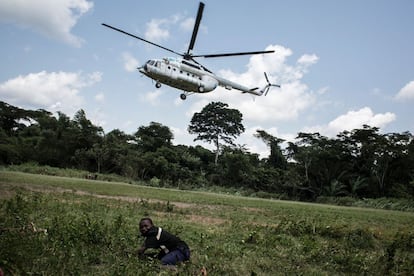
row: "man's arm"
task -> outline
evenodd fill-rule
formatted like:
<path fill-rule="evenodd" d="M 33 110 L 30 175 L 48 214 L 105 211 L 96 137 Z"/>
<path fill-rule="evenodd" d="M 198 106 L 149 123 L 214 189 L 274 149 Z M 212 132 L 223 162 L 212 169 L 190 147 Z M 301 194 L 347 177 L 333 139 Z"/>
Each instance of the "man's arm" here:
<path fill-rule="evenodd" d="M 144 244 L 141 248 L 139 248 L 137 252 L 139 256 L 142 256 L 147 248 L 146 248 Z"/>

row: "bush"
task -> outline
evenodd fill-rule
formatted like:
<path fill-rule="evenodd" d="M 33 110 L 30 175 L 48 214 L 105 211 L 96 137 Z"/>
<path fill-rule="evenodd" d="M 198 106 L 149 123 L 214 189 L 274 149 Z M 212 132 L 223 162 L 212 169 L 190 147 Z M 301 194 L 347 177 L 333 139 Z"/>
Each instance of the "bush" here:
<path fill-rule="evenodd" d="M 412 199 L 400 198 L 379 198 L 375 199 L 369 198 L 359 199 L 351 197 L 331 197 L 321 196 L 316 199 L 317 204 L 318 203 L 336 205 L 342 206 L 359 207 L 380 209 L 401 211 L 414 212 L 414 202 Z"/>
<path fill-rule="evenodd" d="M 0 239 L 0 265 L 6 274 L 25 274 L 52 275 L 57 273 L 62 274 L 123 274 L 127 271 L 149 271 L 139 261 L 134 252 L 139 244 L 136 223 L 130 220 L 135 218 L 124 215 L 131 211 L 124 209 L 117 214 L 110 213 L 106 205 L 95 200 L 88 200 L 88 204 L 72 202 L 72 204 L 66 204 L 44 195 L 35 193 L 30 195 L 17 194 L 14 198 L 1 202 Z M 62 199 L 73 200 L 73 195 L 67 193 Z"/>
<path fill-rule="evenodd" d="M 390 210 L 404 211 L 413 212 L 414 210 L 414 200 L 410 199 L 398 198 L 400 199 L 392 198 L 384 198 L 370 199 L 366 198 L 358 201 L 352 206 L 363 207 Z"/>
<path fill-rule="evenodd" d="M 329 204 L 343 206 L 353 206 L 358 200 L 358 199 L 351 197 L 335 197 L 323 196 L 319 196 L 316 200 L 317 203 Z"/>

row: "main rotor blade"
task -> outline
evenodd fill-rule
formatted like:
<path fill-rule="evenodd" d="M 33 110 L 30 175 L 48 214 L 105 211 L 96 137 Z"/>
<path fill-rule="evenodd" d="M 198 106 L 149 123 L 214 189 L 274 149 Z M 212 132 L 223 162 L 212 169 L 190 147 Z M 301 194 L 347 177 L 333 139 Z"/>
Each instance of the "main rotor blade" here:
<path fill-rule="evenodd" d="M 265 78 L 268 84 L 271 84 L 269 80 L 266 72 L 264 72 Z"/>
<path fill-rule="evenodd" d="M 137 36 L 122 30 L 104 23 L 102 23 L 102 25 L 109 28 L 127 35 L 143 41 L 150 44 L 160 48 L 178 55 L 183 56 L 183 55 L 172 50 L 157 44 L 149 41 Z"/>
<path fill-rule="evenodd" d="M 211 71 L 196 60 L 192 58 L 190 58 L 190 60 L 197 64 L 205 70 L 211 73 L 213 72 Z"/>
<path fill-rule="evenodd" d="M 201 19 L 202 19 L 202 17 L 204 6 L 205 4 L 202 2 L 200 2 L 196 19 L 191 39 L 188 50 L 187 51 L 186 56 L 189 56 L 191 51 L 193 49 L 197 35 Z"/>
<path fill-rule="evenodd" d="M 263 51 L 245 52 L 228 53 L 218 54 L 198 55 L 194 55 L 191 57 L 202 57 L 209 58 L 222 57 L 233 56 L 248 55 L 263 54 L 272 53 L 276 52 L 273 50 L 269 50 L 271 51 Z"/>

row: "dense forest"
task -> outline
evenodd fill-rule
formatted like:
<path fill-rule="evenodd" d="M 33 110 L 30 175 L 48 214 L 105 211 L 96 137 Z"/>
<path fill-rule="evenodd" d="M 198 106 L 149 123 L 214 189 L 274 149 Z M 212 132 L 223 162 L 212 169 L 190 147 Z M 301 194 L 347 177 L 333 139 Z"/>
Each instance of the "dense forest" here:
<path fill-rule="evenodd" d="M 139 126 L 134 134 L 127 134 L 117 128 L 105 134 L 102 128 L 91 123 L 83 110 L 79 110 L 72 119 L 60 112 L 54 114 L 45 110 L 25 110 L 0 101 L 0 165 L 5 166 L 30 162 L 42 165 L 64 168 L 74 168 L 98 174 L 116 174 L 135 180 L 142 180 L 155 185 L 190 189 L 202 187 L 217 186 L 249 190 L 258 193 L 266 193 L 277 195 L 281 198 L 312 201 L 322 196 L 366 198 L 391 197 L 400 198 L 414 198 L 414 139 L 410 132 L 381 134 L 378 128 L 365 125 L 360 129 L 342 132 L 332 139 L 316 133 L 298 133 L 295 142 L 287 142 L 264 131 L 258 129 L 255 136 L 270 148 L 270 156 L 262 159 L 256 154 L 248 151 L 242 146 L 234 144 L 235 139 L 243 132 L 242 115 L 238 110 L 228 108 L 226 104 L 218 102 L 211 103 L 195 114 L 189 124 L 188 131 L 195 135 L 195 139 L 211 143 L 216 147 L 214 151 L 199 146 L 173 145 L 173 134 L 169 127 L 153 121 L 147 126 Z"/>

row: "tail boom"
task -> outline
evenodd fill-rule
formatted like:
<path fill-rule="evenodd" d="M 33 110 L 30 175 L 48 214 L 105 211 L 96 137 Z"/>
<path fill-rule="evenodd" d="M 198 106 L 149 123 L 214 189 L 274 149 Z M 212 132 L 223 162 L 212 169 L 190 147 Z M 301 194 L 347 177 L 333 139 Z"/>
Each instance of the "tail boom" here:
<path fill-rule="evenodd" d="M 259 87 L 251 88 L 249 88 L 245 86 L 239 84 L 217 76 L 214 77 L 218 80 L 220 86 L 224 87 L 229 90 L 234 89 L 241 91 L 244 95 L 244 93 L 248 93 L 257 96 L 267 95 L 268 92 L 272 86 L 281 88 L 280 87 L 280 85 L 272 84 L 269 80 L 266 73 L 264 73 L 267 83 L 262 89 L 259 89 Z"/>

